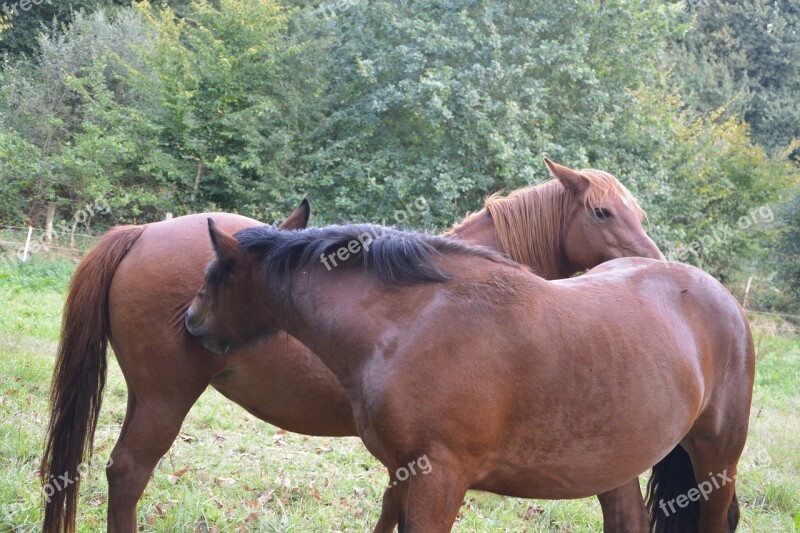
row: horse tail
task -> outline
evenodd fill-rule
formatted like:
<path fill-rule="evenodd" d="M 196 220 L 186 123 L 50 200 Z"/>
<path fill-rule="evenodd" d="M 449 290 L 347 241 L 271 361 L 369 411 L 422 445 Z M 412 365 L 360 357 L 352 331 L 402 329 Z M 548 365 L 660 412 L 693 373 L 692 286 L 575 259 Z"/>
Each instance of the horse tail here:
<path fill-rule="evenodd" d="M 650 515 L 650 532 L 655 533 L 694 533 L 698 531 L 700 511 L 699 503 L 695 501 L 689 501 L 688 505 L 682 508 L 674 504 L 674 500 L 681 494 L 685 494 L 697 485 L 690 456 L 679 444 L 663 459 L 653 467 L 651 476 L 647 486 L 647 505 Z"/>
<path fill-rule="evenodd" d="M 740 511 L 736 492 L 734 489 L 733 497 L 730 505 L 728 511 L 728 517 L 729 529 L 731 532 L 736 531 L 740 517 Z"/>
<path fill-rule="evenodd" d="M 50 414 L 40 472 L 46 501 L 43 528 L 44 533 L 70 532 L 75 530 L 76 514 L 81 474 L 87 473 L 82 464 L 84 457 L 90 457 L 105 384 L 107 364 L 106 354 L 110 330 L 108 296 L 114 273 L 122 260 L 143 232 L 145 226 L 122 226 L 109 231 L 81 262 L 71 280 L 64 308 L 61 335 L 56 358 L 49 402 Z"/>

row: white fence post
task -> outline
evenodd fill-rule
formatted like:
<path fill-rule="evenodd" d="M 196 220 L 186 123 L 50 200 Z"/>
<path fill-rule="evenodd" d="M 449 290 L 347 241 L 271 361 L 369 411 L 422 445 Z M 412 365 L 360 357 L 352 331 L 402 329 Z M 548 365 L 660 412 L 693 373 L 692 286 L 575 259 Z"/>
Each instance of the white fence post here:
<path fill-rule="evenodd" d="M 33 228 L 29 227 L 25 245 L 23 255 L 22 261 L 26 263 L 28 253 L 29 251 Z"/>

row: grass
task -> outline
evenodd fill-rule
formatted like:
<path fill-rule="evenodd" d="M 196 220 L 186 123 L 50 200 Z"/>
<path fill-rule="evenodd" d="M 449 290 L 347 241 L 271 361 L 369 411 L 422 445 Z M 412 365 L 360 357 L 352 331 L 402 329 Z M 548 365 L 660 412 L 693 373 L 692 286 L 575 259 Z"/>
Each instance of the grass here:
<path fill-rule="evenodd" d="M 156 469 L 138 508 L 141 531 L 370 531 L 379 514 L 381 497 L 387 479 L 385 469 L 367 453 L 357 438 L 314 438 L 286 433 L 258 420 L 210 388 L 192 409 L 177 440 Z M 67 283 L 75 265 L 71 259 L 54 259 L 0 265 L 0 496 L 0 531 L 39 531 L 42 495 L 36 474 L 47 417 L 46 402 L 60 323 L 60 312 Z M 800 337 L 780 333 L 773 324 L 760 319 L 754 325 L 758 362 L 750 437 L 742 461 L 737 489 L 742 510 L 741 532 L 800 531 L 800 408 Z M 602 519 L 596 499 L 565 501 L 533 501 L 469 492 L 455 531 L 601 531 Z M 126 387 L 118 367 L 112 358 L 90 477 L 81 485 L 80 531 L 105 530 L 107 486 L 102 467 L 116 440 L 125 412 Z"/>

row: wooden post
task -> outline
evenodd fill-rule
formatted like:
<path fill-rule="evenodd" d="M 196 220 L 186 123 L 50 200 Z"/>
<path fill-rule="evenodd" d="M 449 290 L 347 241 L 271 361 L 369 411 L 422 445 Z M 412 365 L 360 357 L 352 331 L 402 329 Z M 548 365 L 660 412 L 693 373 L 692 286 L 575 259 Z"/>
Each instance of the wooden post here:
<path fill-rule="evenodd" d="M 75 234 L 78 224 L 77 218 L 71 229 L 70 236 L 70 248 L 75 248 Z"/>
<path fill-rule="evenodd" d="M 191 202 L 193 203 L 196 201 L 196 197 L 198 192 L 201 178 L 203 169 L 203 161 L 199 158 L 197 158 L 197 165 L 195 178 L 192 191 L 190 197 Z"/>
<path fill-rule="evenodd" d="M 54 220 L 56 208 L 56 202 L 47 202 L 46 222 L 45 235 L 45 239 L 48 243 L 52 242 Z"/>
<path fill-rule="evenodd" d="M 33 228 L 29 227 L 26 240 L 25 246 L 24 248 L 22 261 L 26 263 L 28 253 L 30 248 L 30 244 Z"/>
<path fill-rule="evenodd" d="M 743 300 L 742 307 L 746 310 L 748 306 L 749 302 L 749 295 L 753 278 L 753 276 L 750 276 L 746 284 Z"/>

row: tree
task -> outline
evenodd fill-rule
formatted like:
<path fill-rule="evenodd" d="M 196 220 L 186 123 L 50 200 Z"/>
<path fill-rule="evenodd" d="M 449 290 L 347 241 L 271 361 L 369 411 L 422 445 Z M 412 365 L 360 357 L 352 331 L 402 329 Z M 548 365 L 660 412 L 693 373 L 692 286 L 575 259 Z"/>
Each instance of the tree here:
<path fill-rule="evenodd" d="M 303 136 L 316 118 L 316 102 L 314 96 L 322 82 L 315 60 L 322 52 L 315 52 L 314 42 L 295 41 L 287 37 L 287 26 L 291 13 L 274 3 L 255 0 L 221 0 L 216 7 L 209 4 L 193 4 L 185 19 L 177 19 L 170 10 L 153 10 L 145 4 L 141 8 L 158 34 L 154 52 L 147 60 L 156 73 L 161 107 L 152 111 L 159 130 L 160 142 L 180 170 L 174 176 L 182 198 L 178 201 L 190 210 L 213 206 L 268 220 L 276 220 L 299 201 L 305 190 L 302 170 L 297 163 L 297 152 L 304 147 Z"/>
<path fill-rule="evenodd" d="M 554 1 L 497 3 L 474 0 L 394 2 L 384 0 L 346 4 L 348 9 L 317 9 L 313 29 L 330 40 L 330 82 L 326 88 L 326 118 L 312 134 L 313 150 L 306 159 L 318 208 L 333 220 L 342 213 L 360 219 L 381 220 L 419 196 L 435 201 L 435 210 L 408 223 L 446 226 L 480 204 L 485 194 L 538 181 L 547 177 L 541 162 L 541 152 L 574 165 L 613 163 L 614 138 L 638 103 L 634 89 L 658 81 L 661 47 L 678 12 L 675 6 L 645 1 L 566 4 Z"/>
<path fill-rule="evenodd" d="M 22 60 L 8 63 L 0 73 L 0 128 L 5 134 L 0 140 L 8 151 L 18 151 L 23 144 L 28 155 L 36 160 L 36 165 L 24 165 L 22 174 L 14 159 L 5 159 L 0 165 L 0 173 L 7 177 L 9 189 L 14 189 L 26 199 L 25 208 L 2 213 L 4 219 L 34 219 L 38 205 L 54 201 L 64 206 L 62 214 L 68 218 L 75 206 L 121 190 L 131 195 L 137 188 L 127 179 L 136 173 L 136 159 L 147 145 L 136 132 L 147 119 L 133 108 L 142 99 L 131 86 L 120 82 L 132 71 L 143 68 L 139 55 L 148 45 L 150 37 L 136 14 L 129 11 L 109 20 L 102 10 L 88 16 L 78 14 L 66 33 L 40 38 L 38 61 Z M 150 191 L 157 188 L 151 182 Z"/>
<path fill-rule="evenodd" d="M 38 49 L 38 38 L 41 33 L 57 34 L 72 23 L 76 14 L 81 12 L 88 14 L 100 10 L 110 11 L 114 7 L 131 6 L 134 0 L 31 0 L 27 2 L 16 0 L 5 0 L 0 5 L 0 54 L 0 58 L 7 53 L 12 59 L 23 55 L 34 56 Z M 177 13 L 182 14 L 186 11 L 191 0 L 165 0 Z"/>
<path fill-rule="evenodd" d="M 701 112 L 709 112 L 724 108 L 727 116 L 741 116 L 750 126 L 755 140 L 771 152 L 780 152 L 795 138 L 800 137 L 800 101 L 796 98 L 800 88 L 800 6 L 794 0 L 756 0 L 745 2 L 730 0 L 709 0 L 699 6 L 693 26 L 673 47 L 675 83 L 689 106 Z"/>

